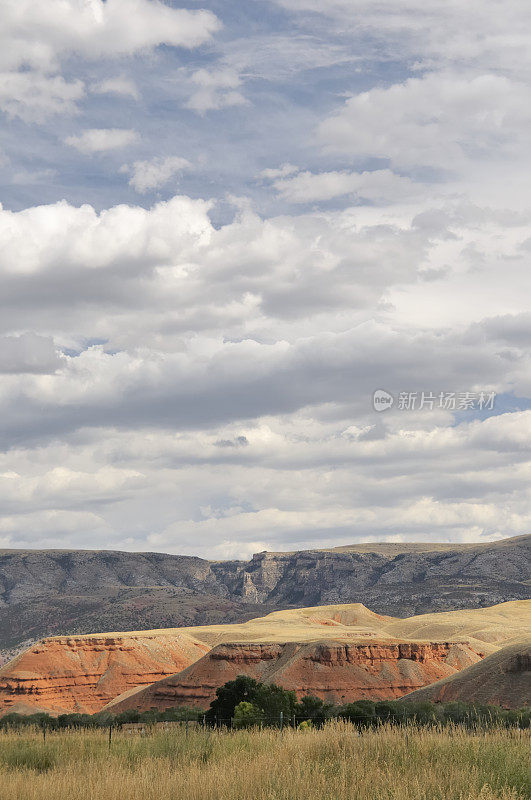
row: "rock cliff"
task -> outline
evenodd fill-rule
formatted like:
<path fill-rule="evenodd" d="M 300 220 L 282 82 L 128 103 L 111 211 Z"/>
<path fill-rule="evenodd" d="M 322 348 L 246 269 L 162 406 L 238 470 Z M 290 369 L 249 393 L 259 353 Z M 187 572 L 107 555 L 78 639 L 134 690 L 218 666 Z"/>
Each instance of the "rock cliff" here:
<path fill-rule="evenodd" d="M 53 714 L 72 712 L 92 713 L 97 711 L 118 694 L 131 688 L 149 684 L 185 668 L 209 650 L 209 646 L 184 634 L 174 632 L 171 636 L 155 632 L 151 634 L 109 634 L 80 637 L 58 637 L 45 640 L 33 646 L 0 669 L 0 715 L 13 711 L 28 712 L 44 710 Z"/>
<path fill-rule="evenodd" d="M 341 643 L 334 641 L 324 641 L 303 644 L 294 642 L 249 644 L 243 643 L 231 643 L 219 645 L 181 673 L 163 679 L 148 687 L 122 695 L 108 705 L 107 709 L 117 713 L 129 709 L 146 710 L 153 707 L 161 709 L 172 706 L 208 707 L 218 687 L 242 674 L 295 691 L 299 698 L 308 693 L 334 703 L 342 703 L 365 698 L 376 700 L 395 699 L 441 678 L 453 675 L 463 666 L 478 662 L 482 656 L 463 643 L 445 642 L 373 642 L 369 644 Z"/>

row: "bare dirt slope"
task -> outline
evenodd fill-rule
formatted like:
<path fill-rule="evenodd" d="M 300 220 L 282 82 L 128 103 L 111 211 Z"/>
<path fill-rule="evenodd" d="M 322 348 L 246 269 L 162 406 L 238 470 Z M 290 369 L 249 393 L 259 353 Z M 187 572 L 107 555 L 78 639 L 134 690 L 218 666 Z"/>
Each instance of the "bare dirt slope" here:
<path fill-rule="evenodd" d="M 218 687 L 242 674 L 248 675 L 263 682 L 274 683 L 297 694 L 299 698 L 308 693 L 334 703 L 343 703 L 358 699 L 388 700 L 394 699 L 445 676 L 453 675 L 462 667 L 480 660 L 481 656 L 463 643 L 441 642 L 374 642 L 363 644 L 322 641 L 305 643 L 234 643 L 218 645 L 202 658 L 180 673 L 161 680 L 143 689 L 129 692 L 113 700 L 105 708 L 116 713 L 129 709 L 146 710 L 155 707 L 162 710 L 172 706 L 189 706 L 206 709 L 214 698 Z"/>
<path fill-rule="evenodd" d="M 458 701 L 490 705 L 497 705 L 509 708 L 519 708 L 531 705 L 531 638 L 524 642 L 516 643 L 503 648 L 458 673 L 447 677 L 405 696 L 402 701 L 420 701 L 443 702 Z"/>
<path fill-rule="evenodd" d="M 99 710 L 111 699 L 127 689 L 151 683 L 183 669 L 201 657 L 210 647 L 179 630 L 170 633 L 104 634 L 87 637 L 58 637 L 44 640 L 30 648 L 0 669 L 0 713 L 15 711 L 30 713 L 40 710 L 54 714 L 69 712 L 93 713 Z"/>

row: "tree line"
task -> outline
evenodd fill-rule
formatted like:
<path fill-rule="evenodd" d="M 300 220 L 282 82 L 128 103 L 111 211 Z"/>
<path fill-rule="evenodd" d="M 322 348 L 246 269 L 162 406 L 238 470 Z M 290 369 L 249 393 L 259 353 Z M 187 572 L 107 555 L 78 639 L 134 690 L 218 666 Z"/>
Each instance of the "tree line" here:
<path fill-rule="evenodd" d="M 431 726 L 450 723 L 472 728 L 498 726 L 524 728 L 531 728 L 531 707 L 526 707 L 518 710 L 459 702 L 438 703 L 406 701 L 375 701 L 364 699 L 341 705 L 335 705 L 308 694 L 298 701 L 295 692 L 284 689 L 274 684 L 263 684 L 247 676 L 242 675 L 218 688 L 209 709 L 204 711 L 187 708 L 152 709 L 144 712 L 129 710 L 114 714 L 107 712 L 92 714 L 68 713 L 54 717 L 45 713 L 26 715 L 9 713 L 0 718 L 0 729 L 35 726 L 47 729 L 117 727 L 133 723 L 153 724 L 159 722 L 195 722 L 208 727 L 312 727 L 322 727 L 329 719 L 339 719 L 351 722 L 359 728 L 373 727 L 385 723 L 400 725 L 414 724 Z"/>

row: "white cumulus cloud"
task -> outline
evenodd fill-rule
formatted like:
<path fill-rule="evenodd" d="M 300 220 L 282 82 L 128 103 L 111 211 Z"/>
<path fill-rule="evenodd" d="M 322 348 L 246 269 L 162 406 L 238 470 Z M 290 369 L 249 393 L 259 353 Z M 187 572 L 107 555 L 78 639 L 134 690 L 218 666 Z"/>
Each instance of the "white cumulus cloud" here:
<path fill-rule="evenodd" d="M 135 143 L 139 138 L 138 134 L 135 130 L 121 129 L 89 129 L 84 131 L 79 135 L 73 135 L 66 138 L 65 143 L 75 148 L 81 153 L 88 154 L 112 150 L 121 149 Z"/>
<path fill-rule="evenodd" d="M 126 164 L 122 168 L 121 172 L 128 172 L 132 175 L 128 183 L 140 193 L 145 193 L 161 187 L 168 183 L 171 179 L 181 174 L 182 172 L 191 168 L 191 164 L 187 159 L 176 156 L 158 157 L 148 160 L 134 162 L 129 168 Z"/>
<path fill-rule="evenodd" d="M 386 159 L 398 167 L 431 166 L 446 169 L 461 168 L 464 162 L 511 155 L 527 147 L 528 128 L 531 121 L 531 89 L 524 84 L 491 74 L 487 74 L 468 78 L 460 75 L 434 73 L 385 88 L 375 88 L 348 99 L 342 107 L 319 125 L 318 136 L 326 148 L 353 155 Z"/>
<path fill-rule="evenodd" d="M 81 81 L 67 82 L 61 75 L 62 61 L 72 54 L 87 60 L 114 59 L 138 53 L 145 53 L 161 45 L 194 48 L 209 40 L 221 25 L 214 14 L 206 10 L 189 10 L 172 7 L 156 0 L 48 0 L 44 3 L 39 0 L 2 0 L 0 9 L 0 108 L 27 121 L 42 122 L 46 117 L 61 113 L 71 113 L 84 91 Z M 111 91 L 121 90 L 116 81 Z M 122 81 L 121 94 L 126 85 Z"/>

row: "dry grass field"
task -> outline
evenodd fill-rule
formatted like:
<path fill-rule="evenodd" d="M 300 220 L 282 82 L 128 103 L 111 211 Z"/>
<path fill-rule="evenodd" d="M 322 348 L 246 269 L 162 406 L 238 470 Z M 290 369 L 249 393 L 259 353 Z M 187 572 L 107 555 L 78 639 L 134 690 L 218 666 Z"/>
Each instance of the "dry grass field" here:
<path fill-rule="evenodd" d="M 117 636 L 160 637 L 178 636 L 206 643 L 211 647 L 219 644 L 233 642 L 310 642 L 325 639 L 341 641 L 394 641 L 398 640 L 431 641 L 457 640 L 479 643 L 490 652 L 513 640 L 529 637 L 531 610 L 531 600 L 520 600 L 502 603 L 488 607 L 418 615 L 404 619 L 376 614 L 360 603 L 327 605 L 278 611 L 241 623 L 175 628 L 146 631 L 95 633 L 83 635 L 83 639 Z"/>
<path fill-rule="evenodd" d="M 179 729 L 149 733 L 143 736 L 121 732 L 114 733 L 110 749 L 105 731 L 49 732 L 44 743 L 40 731 L 0 733 L 0 800 L 202 800 L 336 800 L 341 797 L 356 800 L 528 800 L 531 796 L 530 732 L 498 730 L 474 733 L 456 729 L 445 730 L 382 728 L 359 733 L 352 725 L 334 722 L 322 730 L 308 731 L 279 730 L 223 732 Z"/>

